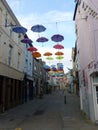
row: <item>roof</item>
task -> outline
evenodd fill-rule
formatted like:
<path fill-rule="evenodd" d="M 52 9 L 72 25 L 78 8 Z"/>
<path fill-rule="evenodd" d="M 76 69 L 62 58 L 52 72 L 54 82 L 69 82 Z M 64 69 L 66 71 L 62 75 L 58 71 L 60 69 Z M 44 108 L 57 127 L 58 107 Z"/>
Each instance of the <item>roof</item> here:
<path fill-rule="evenodd" d="M 77 1 L 75 8 L 73 19 L 74 21 L 75 19 L 77 10 L 78 4 L 78 3 Z"/>

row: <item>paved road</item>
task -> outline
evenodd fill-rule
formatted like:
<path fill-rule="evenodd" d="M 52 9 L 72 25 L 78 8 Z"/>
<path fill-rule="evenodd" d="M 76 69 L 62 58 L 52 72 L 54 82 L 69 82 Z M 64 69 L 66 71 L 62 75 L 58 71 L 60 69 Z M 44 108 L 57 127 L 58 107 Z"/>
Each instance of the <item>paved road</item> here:
<path fill-rule="evenodd" d="M 64 102 L 64 94 L 61 92 L 63 91 L 56 91 L 51 94 L 47 95 L 45 95 L 43 99 L 34 99 L 34 100 L 27 103 L 19 106 L 15 108 L 11 109 L 0 115 L 0 130 L 98 130 L 98 126 L 94 124 L 90 121 L 84 118 L 81 113 L 79 109 L 79 97 L 73 94 L 67 94 L 66 97 L 66 105 Z"/>

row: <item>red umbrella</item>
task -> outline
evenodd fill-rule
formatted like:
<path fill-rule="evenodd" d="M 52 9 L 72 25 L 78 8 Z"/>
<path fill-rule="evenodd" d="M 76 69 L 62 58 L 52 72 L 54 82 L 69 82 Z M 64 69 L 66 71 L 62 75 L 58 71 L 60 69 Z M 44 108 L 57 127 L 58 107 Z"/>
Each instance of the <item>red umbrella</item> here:
<path fill-rule="evenodd" d="M 31 52 L 36 51 L 37 51 L 37 48 L 33 47 L 30 47 L 26 49 Z"/>
<path fill-rule="evenodd" d="M 63 36 L 59 34 L 56 34 L 52 36 L 51 39 L 52 41 L 56 42 L 60 42 L 65 39 L 64 38 Z"/>
<path fill-rule="evenodd" d="M 53 46 L 53 48 L 58 49 L 64 49 L 64 46 L 60 44 L 57 44 Z"/>

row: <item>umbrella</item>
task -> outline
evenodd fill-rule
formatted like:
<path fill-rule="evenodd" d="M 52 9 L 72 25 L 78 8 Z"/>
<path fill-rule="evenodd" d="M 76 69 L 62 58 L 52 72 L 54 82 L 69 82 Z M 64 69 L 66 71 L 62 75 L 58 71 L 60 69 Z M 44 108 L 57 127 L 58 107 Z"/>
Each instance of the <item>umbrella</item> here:
<path fill-rule="evenodd" d="M 56 55 L 64 55 L 64 53 L 63 52 L 59 52 L 59 51 L 54 54 Z"/>
<path fill-rule="evenodd" d="M 45 64 L 43 67 L 45 68 L 49 68 L 51 67 Z"/>
<path fill-rule="evenodd" d="M 58 68 L 54 67 L 53 66 L 52 71 L 56 72 L 54 71 L 57 71 L 57 69 Z"/>
<path fill-rule="evenodd" d="M 60 60 L 64 58 L 63 56 L 57 56 L 56 59 Z"/>
<path fill-rule="evenodd" d="M 50 66 L 49 66 L 45 64 L 43 67 L 46 71 L 50 71 Z"/>
<path fill-rule="evenodd" d="M 31 30 L 34 32 L 40 32 L 38 33 L 45 31 L 47 29 L 42 25 L 35 25 L 31 27 Z"/>
<path fill-rule="evenodd" d="M 12 28 L 12 32 L 13 31 L 17 33 L 21 33 L 25 34 L 27 31 L 27 29 L 21 26 L 16 26 Z"/>
<path fill-rule="evenodd" d="M 37 51 L 37 48 L 36 48 L 32 46 L 32 47 L 27 48 L 27 50 L 33 52 L 33 51 Z"/>
<path fill-rule="evenodd" d="M 46 59 L 49 60 L 53 60 L 53 57 L 48 56 Z"/>
<path fill-rule="evenodd" d="M 56 42 L 60 42 L 65 39 L 64 38 L 63 36 L 59 34 L 56 34 L 52 36 L 51 39 L 52 41 Z"/>
<path fill-rule="evenodd" d="M 51 65 L 51 68 L 56 67 L 56 65 Z"/>
<path fill-rule="evenodd" d="M 46 56 L 51 56 L 53 54 L 51 52 L 47 52 L 42 55 Z"/>
<path fill-rule="evenodd" d="M 31 44 L 33 41 L 32 40 L 28 38 L 25 38 L 21 40 L 22 43 L 26 43 Z"/>
<path fill-rule="evenodd" d="M 41 37 L 36 40 L 38 42 L 43 42 L 41 43 L 46 42 L 49 40 L 45 37 Z"/>
<path fill-rule="evenodd" d="M 60 59 L 61 60 L 65 57 L 61 56 L 57 56 L 56 59 L 59 60 L 60 63 Z"/>
<path fill-rule="evenodd" d="M 64 46 L 60 44 L 57 44 L 53 46 L 53 48 L 58 49 L 63 49 L 64 47 Z"/>
<path fill-rule="evenodd" d="M 41 37 L 36 40 L 38 42 L 47 42 L 48 40 L 48 39 L 44 37 Z"/>
<path fill-rule="evenodd" d="M 49 56 L 45 58 L 47 59 L 45 60 L 49 60 L 49 64 L 52 59 L 53 61 L 53 57 Z"/>
<path fill-rule="evenodd" d="M 34 58 L 38 58 L 42 56 L 41 55 L 39 52 L 33 52 L 32 54 Z"/>

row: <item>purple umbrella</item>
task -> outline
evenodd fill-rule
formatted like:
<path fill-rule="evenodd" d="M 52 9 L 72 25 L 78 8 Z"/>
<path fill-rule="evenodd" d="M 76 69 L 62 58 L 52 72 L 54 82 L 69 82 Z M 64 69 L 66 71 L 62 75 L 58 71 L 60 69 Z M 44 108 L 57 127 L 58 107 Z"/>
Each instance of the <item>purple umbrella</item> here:
<path fill-rule="evenodd" d="M 36 40 L 38 42 L 47 42 L 48 40 L 48 39 L 44 37 L 41 37 Z"/>
<path fill-rule="evenodd" d="M 52 36 L 51 39 L 52 41 L 56 42 L 60 42 L 65 39 L 64 38 L 63 36 L 59 34 L 56 34 Z"/>
<path fill-rule="evenodd" d="M 12 28 L 12 32 L 13 31 L 17 33 L 20 33 L 25 34 L 27 31 L 27 29 L 21 26 L 16 26 Z"/>
<path fill-rule="evenodd" d="M 31 44 L 33 41 L 32 40 L 28 38 L 25 38 L 21 40 L 22 43 L 26 43 Z"/>
<path fill-rule="evenodd" d="M 48 39 L 44 37 L 41 37 L 37 39 L 36 42 L 43 42 L 41 43 L 45 42 L 48 42 Z M 43 47 L 43 44 L 42 45 Z"/>
<path fill-rule="evenodd" d="M 38 33 L 45 31 L 47 29 L 42 25 L 34 25 L 36 26 L 32 26 L 31 29 L 33 32 L 40 32 Z"/>

